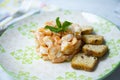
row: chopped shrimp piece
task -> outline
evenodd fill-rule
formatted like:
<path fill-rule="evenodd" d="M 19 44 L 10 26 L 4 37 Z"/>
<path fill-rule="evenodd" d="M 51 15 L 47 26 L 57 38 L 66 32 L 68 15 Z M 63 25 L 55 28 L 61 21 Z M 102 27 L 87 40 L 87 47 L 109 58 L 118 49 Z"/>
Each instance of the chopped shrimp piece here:
<path fill-rule="evenodd" d="M 51 36 L 52 34 L 52 32 L 50 30 L 42 28 L 41 29 L 40 27 L 39 32 L 41 32 L 46 36 Z"/>
<path fill-rule="evenodd" d="M 39 50 L 39 54 L 38 55 L 44 54 L 48 54 L 48 48 L 46 47 L 40 46 Z"/>
<path fill-rule="evenodd" d="M 38 30 L 35 34 L 37 40 L 39 40 L 45 36 L 42 32 L 38 32 Z"/>
<path fill-rule="evenodd" d="M 49 60 L 48 55 L 49 54 L 43 54 L 41 55 L 42 57 L 45 61 L 48 60 Z"/>
<path fill-rule="evenodd" d="M 46 29 L 45 34 L 47 36 L 51 36 L 52 34 L 52 32 L 50 30 Z"/>
<path fill-rule="evenodd" d="M 78 42 L 78 41 L 76 37 L 74 37 L 71 42 L 73 46 L 74 45 Z"/>
<path fill-rule="evenodd" d="M 49 49 L 53 44 L 53 42 L 50 36 L 45 36 L 43 39 L 43 41 L 47 46 Z"/>
<path fill-rule="evenodd" d="M 68 34 L 62 37 L 62 41 L 71 41 L 73 38 L 73 34 Z"/>
<path fill-rule="evenodd" d="M 73 32 L 73 35 L 74 33 L 79 40 L 81 37 L 81 31 L 82 31 L 81 27 L 77 24 L 73 24 L 67 29 L 70 30 Z"/>
<path fill-rule="evenodd" d="M 60 48 L 57 44 L 57 46 L 54 46 L 54 47 L 50 49 L 48 56 L 53 63 L 59 63 L 65 61 L 67 58 L 67 56 L 65 56 L 60 52 Z"/>
<path fill-rule="evenodd" d="M 56 58 L 51 61 L 54 63 L 60 63 L 65 61 L 65 59 L 66 61 L 68 57 L 63 55 L 61 56 Z M 61 52 L 60 54 L 62 54 Z"/>
<path fill-rule="evenodd" d="M 61 50 L 63 53 L 64 54 L 69 55 L 67 54 L 72 54 L 73 50 L 74 52 L 74 47 L 70 42 L 64 41 L 61 43 Z"/>
<path fill-rule="evenodd" d="M 75 49 L 80 49 L 82 41 L 80 40 L 79 39 L 76 45 L 75 44 Z"/>
<path fill-rule="evenodd" d="M 58 51 L 58 49 L 59 48 L 55 47 L 52 46 L 49 50 L 49 51 L 48 55 L 49 59 L 53 60 L 51 59 L 55 59 L 56 55 Z"/>
<path fill-rule="evenodd" d="M 35 42 L 40 44 L 38 45 L 45 46 L 46 46 L 43 41 L 42 38 L 43 40 L 44 34 L 42 32 L 38 32 L 38 31 L 34 33 L 36 37 L 36 41 L 38 42 Z"/>
<path fill-rule="evenodd" d="M 54 40 L 54 44 L 57 45 L 57 44 L 60 45 L 61 43 L 61 41 L 60 36 L 56 35 L 57 36 L 53 35 L 52 38 Z"/>

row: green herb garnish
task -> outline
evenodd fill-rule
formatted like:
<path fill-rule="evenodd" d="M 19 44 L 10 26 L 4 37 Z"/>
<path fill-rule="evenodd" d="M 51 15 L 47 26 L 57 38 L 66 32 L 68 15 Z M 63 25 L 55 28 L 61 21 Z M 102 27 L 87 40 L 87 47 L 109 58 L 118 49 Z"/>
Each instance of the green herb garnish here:
<path fill-rule="evenodd" d="M 63 23 L 62 25 L 59 19 L 59 17 L 56 18 L 56 23 L 57 27 L 52 26 L 48 26 L 48 25 L 44 27 L 47 29 L 51 30 L 51 31 L 56 33 L 64 31 L 66 31 L 68 28 L 72 23 L 67 21 L 63 22 Z"/>

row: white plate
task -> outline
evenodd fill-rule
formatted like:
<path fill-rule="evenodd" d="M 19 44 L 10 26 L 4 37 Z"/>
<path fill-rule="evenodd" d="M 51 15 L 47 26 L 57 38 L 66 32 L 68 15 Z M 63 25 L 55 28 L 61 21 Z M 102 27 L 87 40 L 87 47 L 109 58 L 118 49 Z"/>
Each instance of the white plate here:
<path fill-rule="evenodd" d="M 110 73 L 116 68 L 120 61 L 120 37 L 120 32 L 116 26 L 110 22 L 102 18 L 89 13 L 82 12 L 62 11 L 58 11 L 54 12 L 48 12 L 37 14 L 22 20 L 10 26 L 0 38 L 0 63 L 3 68 L 15 79 L 20 80 L 92 80 L 101 79 L 108 75 Z M 59 16 L 62 21 L 65 20 L 66 20 L 70 21 L 74 23 L 78 23 L 81 25 L 91 25 L 94 29 L 94 31 L 96 34 L 103 35 L 105 39 L 106 43 L 106 46 L 107 44 L 109 48 L 109 52 L 107 55 L 100 59 L 100 61 L 98 65 L 95 70 L 96 71 L 90 72 L 89 72 L 81 70 L 76 70 L 72 68 L 70 62 L 68 62 L 57 64 L 52 64 L 51 62 L 42 60 L 36 53 L 35 50 L 35 46 L 34 37 L 30 30 L 34 30 L 43 25 L 44 23 L 45 22 L 49 20 L 55 20 L 56 16 L 57 17 Z M 88 20 L 88 24 L 87 22 Z"/>

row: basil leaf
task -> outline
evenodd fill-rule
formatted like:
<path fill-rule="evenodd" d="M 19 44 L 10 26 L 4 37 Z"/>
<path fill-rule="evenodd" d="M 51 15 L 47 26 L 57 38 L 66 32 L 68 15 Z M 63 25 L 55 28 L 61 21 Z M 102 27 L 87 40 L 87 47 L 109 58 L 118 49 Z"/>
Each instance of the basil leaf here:
<path fill-rule="evenodd" d="M 57 33 L 61 31 L 61 29 L 60 28 L 56 28 L 51 26 L 45 26 L 46 29 L 48 29 L 53 32 Z"/>
<path fill-rule="evenodd" d="M 56 23 L 57 27 L 52 26 L 48 26 L 48 25 L 44 27 L 47 29 L 48 29 L 53 32 L 57 33 L 62 31 L 66 31 L 68 27 L 73 23 L 66 21 L 62 24 L 61 23 L 59 19 L 59 17 L 56 18 Z"/>
<path fill-rule="evenodd" d="M 66 21 L 65 21 L 62 26 L 62 30 L 65 31 L 66 31 L 68 27 L 73 23 Z"/>
<path fill-rule="evenodd" d="M 56 23 L 59 29 L 60 27 L 61 29 L 61 23 L 59 19 L 59 17 L 56 18 Z"/>

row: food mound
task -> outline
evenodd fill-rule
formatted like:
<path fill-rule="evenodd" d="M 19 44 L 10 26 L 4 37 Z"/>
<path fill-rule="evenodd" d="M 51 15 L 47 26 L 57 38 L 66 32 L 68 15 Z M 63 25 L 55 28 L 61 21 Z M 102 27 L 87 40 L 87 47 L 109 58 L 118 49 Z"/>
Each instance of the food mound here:
<path fill-rule="evenodd" d="M 54 21 L 50 21 L 45 23 L 45 27 L 41 28 L 40 28 L 36 31 L 34 32 L 36 40 L 36 45 L 37 43 L 36 50 L 38 54 L 39 55 L 45 60 L 49 60 L 53 62 L 54 63 L 58 63 L 70 60 L 74 55 L 80 51 L 81 43 L 81 28 L 78 24 L 74 24 L 67 21 L 66 21 L 62 23 L 58 20 L 60 19 L 58 17 L 56 20 L 56 24 Z M 62 27 L 61 31 L 58 30 L 60 29 L 56 27 Z"/>
<path fill-rule="evenodd" d="M 93 32 L 93 28 L 88 26 L 87 27 L 72 23 L 67 21 L 61 22 L 60 22 L 59 18 L 60 17 L 56 18 L 56 22 L 52 21 L 46 22 L 44 27 L 42 27 L 34 31 L 36 43 L 36 48 L 37 54 L 41 56 L 44 60 L 48 60 L 54 63 L 58 63 L 66 61 L 70 61 L 71 59 L 71 66 L 76 69 L 80 69 L 88 71 L 93 71 L 98 62 L 99 62 L 98 59 L 106 54 L 108 50 L 108 47 L 102 43 L 104 42 L 104 37 L 100 35 L 96 35 L 91 32 Z"/>

